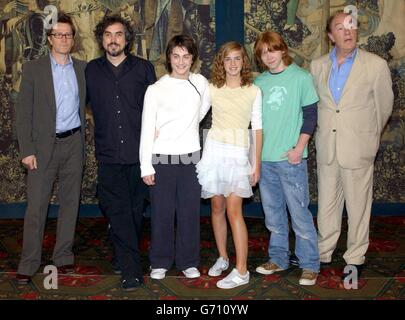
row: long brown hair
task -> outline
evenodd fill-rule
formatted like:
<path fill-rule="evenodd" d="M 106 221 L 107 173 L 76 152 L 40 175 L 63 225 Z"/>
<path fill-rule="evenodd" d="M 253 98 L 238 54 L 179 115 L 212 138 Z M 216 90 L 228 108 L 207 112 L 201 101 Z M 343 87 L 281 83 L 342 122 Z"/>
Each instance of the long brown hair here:
<path fill-rule="evenodd" d="M 240 51 L 242 56 L 243 63 L 241 73 L 241 86 L 248 86 L 252 84 L 253 80 L 253 76 L 251 70 L 251 64 L 248 57 L 247 53 L 243 46 L 240 43 L 233 41 L 226 43 L 222 45 L 215 57 L 213 63 L 210 80 L 212 84 L 219 88 L 225 85 L 226 81 L 226 72 L 224 66 L 224 60 L 227 55 L 233 51 Z"/>

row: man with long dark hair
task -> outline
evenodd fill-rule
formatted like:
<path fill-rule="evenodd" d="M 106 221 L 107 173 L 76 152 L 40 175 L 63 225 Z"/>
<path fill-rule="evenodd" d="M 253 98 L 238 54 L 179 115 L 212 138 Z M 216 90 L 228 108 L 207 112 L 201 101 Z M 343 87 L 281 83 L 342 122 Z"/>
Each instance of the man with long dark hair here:
<path fill-rule="evenodd" d="M 143 207 L 146 188 L 141 178 L 139 162 L 139 145 L 144 94 L 148 86 L 155 82 L 156 78 L 153 66 L 150 62 L 134 56 L 130 52 L 134 37 L 129 23 L 117 15 L 105 17 L 96 27 L 95 35 L 101 48 L 105 53 L 103 56 L 89 62 L 86 72 L 86 78 L 90 105 L 94 116 L 96 156 L 98 163 L 98 186 L 97 191 L 100 208 L 107 217 L 111 228 L 111 236 L 119 268 L 122 275 L 122 289 L 127 290 L 132 290 L 139 286 L 143 281 L 138 244 L 140 239 Z"/>

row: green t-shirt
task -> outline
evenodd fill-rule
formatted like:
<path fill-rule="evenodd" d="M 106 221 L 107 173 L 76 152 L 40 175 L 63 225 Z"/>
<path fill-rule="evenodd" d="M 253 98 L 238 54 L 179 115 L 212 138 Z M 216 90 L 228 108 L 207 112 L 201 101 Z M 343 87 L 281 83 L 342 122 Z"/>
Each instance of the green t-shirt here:
<path fill-rule="evenodd" d="M 263 142 L 262 157 L 262 161 L 280 161 L 287 160 L 286 152 L 294 148 L 299 138 L 301 129 L 303 122 L 303 107 L 311 105 L 319 101 L 314 85 L 311 74 L 295 64 L 291 64 L 282 72 L 278 74 L 272 74 L 267 71 L 263 73 L 255 79 L 254 83 L 261 89 L 263 97 L 262 102 Z M 303 158 L 308 157 L 307 146 L 303 154 Z"/>

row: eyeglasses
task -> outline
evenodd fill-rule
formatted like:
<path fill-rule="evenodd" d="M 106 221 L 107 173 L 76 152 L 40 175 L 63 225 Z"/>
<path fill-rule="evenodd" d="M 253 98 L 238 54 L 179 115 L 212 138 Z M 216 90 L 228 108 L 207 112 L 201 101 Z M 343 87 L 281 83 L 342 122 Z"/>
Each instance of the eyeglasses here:
<path fill-rule="evenodd" d="M 67 34 L 59 33 L 52 33 L 54 34 L 50 34 L 57 39 L 62 39 L 64 37 L 67 39 L 72 39 L 73 37 L 73 33 L 65 33 Z"/>

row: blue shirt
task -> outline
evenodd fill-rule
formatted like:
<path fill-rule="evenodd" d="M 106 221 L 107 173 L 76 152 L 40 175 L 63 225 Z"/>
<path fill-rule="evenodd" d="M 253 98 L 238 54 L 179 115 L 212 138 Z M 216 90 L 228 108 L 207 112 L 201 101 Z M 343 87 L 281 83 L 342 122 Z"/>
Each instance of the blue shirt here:
<path fill-rule="evenodd" d="M 56 133 L 64 132 L 79 127 L 81 124 L 79 110 L 80 101 L 77 80 L 73 65 L 73 62 L 70 56 L 67 64 L 63 65 L 58 64 L 50 54 L 54 89 L 56 106 Z"/>
<path fill-rule="evenodd" d="M 329 87 L 333 97 L 336 104 L 339 104 L 343 90 L 348 78 L 353 65 L 357 50 L 356 48 L 353 53 L 350 54 L 340 66 L 338 64 L 336 51 L 335 47 L 330 54 L 330 58 L 332 62 L 332 67 L 330 76 L 329 81 Z"/>

